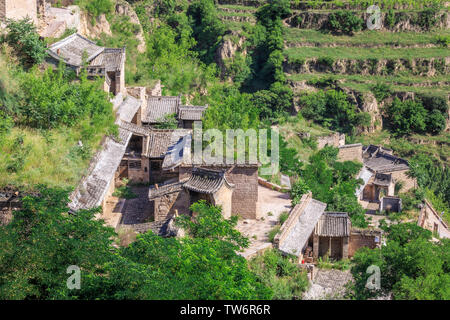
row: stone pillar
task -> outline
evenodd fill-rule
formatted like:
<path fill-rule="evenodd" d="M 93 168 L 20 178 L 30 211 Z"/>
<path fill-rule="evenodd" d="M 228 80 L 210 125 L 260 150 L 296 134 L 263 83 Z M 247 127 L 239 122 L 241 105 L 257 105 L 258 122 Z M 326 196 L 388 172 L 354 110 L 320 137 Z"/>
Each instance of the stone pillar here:
<path fill-rule="evenodd" d="M 344 236 L 342 240 L 343 244 L 342 255 L 342 259 L 347 259 L 348 257 L 349 238 L 349 236 L 345 237 Z"/>
<path fill-rule="evenodd" d="M 315 234 L 313 236 L 313 254 L 314 260 L 318 259 L 319 253 L 319 236 Z"/>

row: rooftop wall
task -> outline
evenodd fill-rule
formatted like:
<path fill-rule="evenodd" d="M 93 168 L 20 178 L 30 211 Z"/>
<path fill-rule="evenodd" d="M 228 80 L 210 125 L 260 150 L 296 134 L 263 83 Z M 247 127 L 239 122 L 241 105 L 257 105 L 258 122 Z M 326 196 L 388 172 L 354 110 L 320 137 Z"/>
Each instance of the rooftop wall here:
<path fill-rule="evenodd" d="M 0 0 L 0 19 L 20 19 L 24 18 L 28 16 L 33 20 L 36 25 L 38 21 L 37 16 L 37 0 Z"/>

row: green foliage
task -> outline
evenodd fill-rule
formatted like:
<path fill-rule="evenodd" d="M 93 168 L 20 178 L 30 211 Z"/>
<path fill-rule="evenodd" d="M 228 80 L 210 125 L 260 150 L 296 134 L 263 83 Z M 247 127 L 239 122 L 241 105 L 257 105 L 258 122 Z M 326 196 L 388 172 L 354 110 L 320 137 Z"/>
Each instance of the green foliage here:
<path fill-rule="evenodd" d="M 352 35 L 356 32 L 361 30 L 363 26 L 363 20 L 357 16 L 353 12 L 346 10 L 340 10 L 342 11 L 337 11 L 330 14 L 328 19 L 328 27 L 327 25 L 328 30 L 334 33 L 341 33 L 345 34 Z"/>
<path fill-rule="evenodd" d="M 222 36 L 225 32 L 224 25 L 218 17 L 216 8 L 213 0 L 195 0 L 188 8 L 187 12 L 193 32 L 193 36 L 197 42 L 195 49 L 199 54 L 200 59 L 207 64 L 214 62 L 214 55 L 218 46 Z"/>
<path fill-rule="evenodd" d="M 448 47 L 450 43 L 450 36 L 446 35 L 437 35 L 434 41 L 437 44 L 443 47 Z"/>
<path fill-rule="evenodd" d="M 112 0 L 77 0 L 75 3 L 81 7 L 87 10 L 92 16 L 97 17 L 101 15 L 101 14 L 105 14 L 109 13 L 113 10 L 114 4 Z"/>
<path fill-rule="evenodd" d="M 372 86 L 371 89 L 371 90 L 378 102 L 381 102 L 392 94 L 392 91 L 390 86 L 384 83 L 380 82 L 378 82 L 378 83 Z"/>
<path fill-rule="evenodd" d="M 198 202 L 193 204 L 190 208 L 193 213 L 193 218 L 185 215 L 178 217 L 176 223 L 179 226 L 186 230 L 189 235 L 195 238 L 205 238 L 213 240 L 220 240 L 232 244 L 232 249 L 235 250 L 248 247 L 248 239 L 241 235 L 240 232 L 235 229 L 238 220 L 238 216 L 233 216 L 227 220 L 222 217 L 222 208 L 207 204 L 206 200 L 201 200 Z"/>
<path fill-rule="evenodd" d="M 286 220 L 287 220 L 289 216 L 289 212 L 282 212 L 279 217 L 279 224 L 282 225 L 283 225 Z"/>
<path fill-rule="evenodd" d="M 448 300 L 450 296 L 448 289 L 450 279 L 448 259 L 450 242 L 446 239 L 439 243 L 430 242 L 431 232 L 420 227 L 413 223 L 403 223 L 384 228 L 387 233 L 386 245 L 378 249 L 363 248 L 357 251 L 353 258 L 354 265 L 351 270 L 355 283 L 352 289 L 352 295 L 357 299 L 365 299 L 391 293 L 394 299 L 423 300 Z M 365 271 L 371 264 L 380 267 L 381 285 L 381 290 L 370 290 L 365 287 L 370 274 Z"/>
<path fill-rule="evenodd" d="M 426 7 L 423 11 L 419 12 L 419 13 L 415 22 L 418 25 L 426 30 L 429 30 L 433 28 L 437 24 L 438 20 L 438 15 L 440 8 L 438 5 L 431 5 L 433 6 Z"/>
<path fill-rule="evenodd" d="M 154 126 L 157 128 L 160 129 L 176 129 L 178 126 L 178 122 L 176 113 L 172 113 L 174 114 L 167 114 L 161 119 L 159 119 L 160 122 Z"/>
<path fill-rule="evenodd" d="M 408 135 L 414 133 L 427 133 L 437 134 L 443 131 L 446 125 L 446 119 L 444 115 L 447 111 L 447 103 L 440 104 L 435 102 L 435 98 L 429 97 L 425 97 L 417 100 L 407 100 L 402 102 L 399 98 L 395 98 L 392 104 L 387 109 L 387 116 L 390 126 L 391 131 L 400 135 Z M 422 100 L 428 106 L 429 113 L 422 103 Z M 436 105 L 440 106 L 435 109 L 431 109 Z"/>
<path fill-rule="evenodd" d="M 35 64 L 40 64 L 44 59 L 46 55 L 46 47 L 44 42 L 40 40 L 39 34 L 37 32 L 36 28 L 33 23 L 29 18 L 25 18 L 17 21 L 15 20 L 8 20 L 6 28 L 8 33 L 2 37 L 2 42 L 5 42 L 9 45 L 14 48 L 16 54 L 19 58 L 22 64 L 26 67 L 30 67 Z"/>
<path fill-rule="evenodd" d="M 328 128 L 349 134 L 353 133 L 357 125 L 367 125 L 367 117 L 363 115 L 358 115 L 358 111 L 356 105 L 353 105 L 348 102 L 346 94 L 343 92 L 332 89 L 325 91 L 321 90 L 315 93 L 312 93 L 301 96 L 299 100 L 302 114 L 305 118 L 314 120 L 316 122 Z"/>
<path fill-rule="evenodd" d="M 0 228 L 0 299 L 68 299 L 77 297 L 76 290 L 69 290 L 66 285 L 68 275 L 65 270 L 72 265 L 76 265 L 82 269 L 82 283 L 93 274 L 101 271 L 101 267 L 111 256 L 113 249 L 111 245 L 113 233 L 112 228 L 105 227 L 102 220 L 93 219 L 94 215 L 99 210 L 80 211 L 75 215 L 67 214 L 68 191 L 59 189 L 48 189 L 41 186 L 39 190 L 39 196 L 27 197 L 23 198 L 23 208 L 19 211 L 14 213 L 14 218 L 10 224 Z"/>
<path fill-rule="evenodd" d="M 211 89 L 209 99 L 209 106 L 205 114 L 203 121 L 203 128 L 208 129 L 215 128 L 223 131 L 227 129 L 241 129 L 246 130 L 250 128 L 257 129 L 259 126 L 259 109 L 254 104 L 251 99 L 251 95 L 246 93 L 240 93 L 238 89 L 234 87 L 224 86 L 216 86 Z"/>
<path fill-rule="evenodd" d="M 112 195 L 115 197 L 116 197 L 124 199 L 130 199 L 137 198 L 137 196 L 131 189 L 128 185 L 128 181 L 127 179 L 123 179 L 122 181 L 123 185 L 116 188 Z"/>
<path fill-rule="evenodd" d="M 279 146 L 280 166 L 280 171 L 288 176 L 292 176 L 298 174 L 302 165 L 302 163 L 298 159 L 297 150 L 293 148 L 289 148 L 286 141 L 281 137 Z"/>
<path fill-rule="evenodd" d="M 275 237 L 279 232 L 281 227 L 280 225 L 276 225 L 269 231 L 268 236 L 269 241 L 273 243 Z"/>
<path fill-rule="evenodd" d="M 301 294 L 308 289 L 309 283 L 306 272 L 299 268 L 295 260 L 290 257 L 283 257 L 280 252 L 275 250 L 266 250 L 262 255 L 258 255 L 250 261 L 250 267 L 257 277 L 265 286 L 270 287 L 273 291 L 270 299 L 282 300 L 301 299 Z"/>
<path fill-rule="evenodd" d="M 392 29 L 395 25 L 396 23 L 395 13 L 393 9 L 389 9 L 385 17 L 385 25 L 390 28 Z"/>
<path fill-rule="evenodd" d="M 302 196 L 310 190 L 314 198 L 327 204 L 327 210 L 331 211 L 348 212 L 353 225 L 357 227 L 367 227 L 367 223 L 365 219 L 364 210 L 358 202 L 354 192 L 361 182 L 354 178 L 361 168 L 361 164 L 349 161 L 341 162 L 336 161 L 338 152 L 337 148 L 326 146 L 326 147 L 312 155 L 309 160 L 310 163 L 300 173 L 300 178 L 294 183 L 290 192 L 293 205 L 298 204 Z"/>
<path fill-rule="evenodd" d="M 32 127 L 45 129 L 57 127 L 63 125 L 72 126 L 89 117 L 92 124 L 91 130 L 95 130 L 99 126 L 107 124 L 113 129 L 114 117 L 111 104 L 108 100 L 107 94 L 101 90 L 99 90 L 100 82 L 93 82 L 88 80 L 82 76 L 80 83 L 73 83 L 64 73 L 64 66 L 60 66 L 58 70 L 54 71 L 50 68 L 41 74 L 36 70 L 23 74 L 22 87 L 26 89 L 26 94 L 23 105 L 15 112 L 19 123 Z"/>

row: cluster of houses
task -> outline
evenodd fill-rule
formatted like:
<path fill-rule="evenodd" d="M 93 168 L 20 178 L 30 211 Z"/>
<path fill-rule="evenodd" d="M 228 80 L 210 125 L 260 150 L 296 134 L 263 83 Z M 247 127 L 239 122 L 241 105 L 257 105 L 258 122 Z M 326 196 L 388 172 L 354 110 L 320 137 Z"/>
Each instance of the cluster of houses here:
<path fill-rule="evenodd" d="M 71 195 L 69 207 L 72 212 L 102 206 L 105 210 L 108 201 L 117 186 L 121 185 L 123 179 L 148 186 L 146 201 L 151 204 L 152 218 L 139 232 L 152 230 L 161 235 L 167 236 L 176 235 L 172 228 L 167 228 L 178 214 L 192 214 L 189 207 L 200 199 L 212 204 L 221 206 L 225 218 L 238 215 L 243 219 L 256 222 L 266 213 L 260 211 L 258 191 L 261 181 L 258 177 L 258 163 L 230 164 L 198 164 L 193 162 L 191 144 L 194 124 L 200 121 L 208 107 L 184 105 L 180 96 L 163 96 L 159 81 L 153 88 L 137 87 L 125 87 L 125 68 L 126 48 L 104 48 L 77 33 L 51 45 L 48 49 L 47 64 L 56 66 L 62 62 L 78 75 L 84 70 L 90 78 L 102 78 L 104 82 L 103 89 L 111 94 L 119 132 L 117 136 L 106 137 L 100 150 L 92 160 L 88 172 Z M 364 230 L 353 228 L 347 212 L 326 212 L 326 204 L 316 200 L 308 192 L 291 211 L 289 217 L 274 239 L 274 246 L 285 253 L 295 255 L 303 262 L 312 262 L 323 256 L 339 259 L 351 257 L 358 248 L 365 246 L 373 248 L 382 245 L 382 231 L 373 228 Z M 362 162 L 363 166 L 358 176 L 364 183 L 354 192 L 361 204 L 369 213 L 401 211 L 401 199 L 395 196 L 398 191 L 405 192 L 417 186 L 415 180 L 407 175 L 409 168 L 407 161 L 393 155 L 392 151 L 379 146 L 357 144 L 345 145 L 345 138 L 338 134 L 323 140 L 319 146 L 333 145 L 339 148 L 338 159 Z M 441 236 L 450 237 L 448 227 L 427 202 L 422 209 L 419 225 L 432 230 Z M 0 192 L 0 207 L 6 213 L 21 206 L 17 192 Z M 22 1 L 0 0 L 0 16 L 12 15 L 14 6 Z M 168 117 L 176 119 L 177 129 L 159 129 L 159 125 Z M 122 217 L 118 215 L 110 225 L 117 227 Z M 104 211 L 97 216 L 103 218 Z"/>

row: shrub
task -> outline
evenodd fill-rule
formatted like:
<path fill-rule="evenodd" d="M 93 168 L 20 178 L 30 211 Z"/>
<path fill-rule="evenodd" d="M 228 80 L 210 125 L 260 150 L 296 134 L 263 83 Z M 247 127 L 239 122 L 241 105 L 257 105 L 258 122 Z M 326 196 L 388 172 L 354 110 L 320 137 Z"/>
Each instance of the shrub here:
<path fill-rule="evenodd" d="M 286 220 L 287 220 L 289 216 L 289 212 L 282 212 L 279 217 L 279 221 L 280 225 L 283 225 Z"/>
<path fill-rule="evenodd" d="M 114 4 L 111 0 L 77 0 L 76 3 L 77 4 L 81 7 L 87 10 L 92 16 L 97 17 L 101 15 L 102 14 L 106 14 L 111 12 L 113 8 Z"/>
<path fill-rule="evenodd" d="M 427 116 L 426 123 L 427 132 L 431 133 L 432 134 L 438 134 L 443 131 L 446 127 L 446 119 L 443 114 L 436 109 L 435 109 Z"/>
<path fill-rule="evenodd" d="M 426 129 L 426 125 L 427 111 L 420 102 L 412 100 L 407 100 L 403 102 L 398 98 L 395 98 L 391 105 L 387 108 L 387 117 L 390 125 L 390 129 L 393 133 L 403 135 L 408 135 L 414 133 L 423 133 Z"/>
<path fill-rule="evenodd" d="M 356 32 L 361 30 L 363 26 L 363 20 L 355 15 L 353 12 L 346 10 L 341 10 L 343 11 L 338 11 L 330 14 L 328 22 L 328 29 L 335 33 L 342 33 L 352 35 Z"/>
<path fill-rule="evenodd" d="M 335 62 L 333 58 L 329 57 L 321 57 L 317 60 L 320 65 L 323 65 L 329 68 L 332 68 Z"/>
<path fill-rule="evenodd" d="M 13 20 L 7 20 L 7 33 L 3 40 L 16 50 L 14 51 L 24 66 L 29 67 L 35 64 L 41 63 L 44 59 L 46 55 L 46 47 L 44 42 L 40 40 L 39 34 L 37 32 L 36 28 L 33 23 L 29 18 L 25 18 L 17 21 Z"/>
<path fill-rule="evenodd" d="M 446 35 L 437 35 L 434 41 L 437 45 L 439 45 L 443 47 L 448 47 L 448 46 L 450 42 L 450 36 Z"/>
<path fill-rule="evenodd" d="M 393 28 L 395 26 L 396 22 L 395 13 L 393 9 L 389 9 L 385 17 L 385 25 L 390 28 Z"/>
<path fill-rule="evenodd" d="M 269 232 L 268 237 L 270 242 L 273 242 L 275 237 L 278 233 L 280 229 L 280 225 L 277 225 Z"/>
<path fill-rule="evenodd" d="M 378 102 L 380 102 L 382 101 L 391 95 L 392 92 L 390 86 L 386 84 L 379 82 L 371 87 L 371 90 Z"/>

